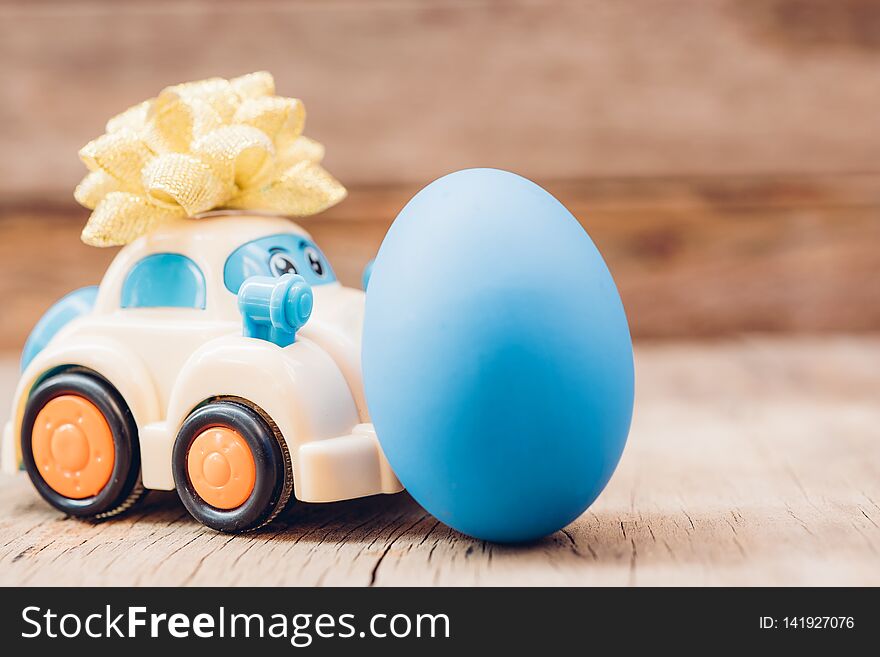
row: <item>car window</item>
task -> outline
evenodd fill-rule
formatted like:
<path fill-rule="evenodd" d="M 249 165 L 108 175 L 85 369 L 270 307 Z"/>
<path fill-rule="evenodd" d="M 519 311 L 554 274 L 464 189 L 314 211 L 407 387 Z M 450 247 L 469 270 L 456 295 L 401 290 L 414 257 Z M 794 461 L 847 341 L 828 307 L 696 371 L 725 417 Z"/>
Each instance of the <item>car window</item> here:
<path fill-rule="evenodd" d="M 229 291 L 236 294 L 244 281 L 249 277 L 257 275 L 277 277 L 287 273 L 295 273 L 301 275 L 312 286 L 336 282 L 336 277 L 326 258 L 314 243 L 304 236 L 289 233 L 275 235 L 254 240 L 239 247 L 228 258 L 224 267 L 224 284 Z"/>
<path fill-rule="evenodd" d="M 160 253 L 147 256 L 135 264 L 127 275 L 122 288 L 121 308 L 176 307 L 204 309 L 206 304 L 206 287 L 203 273 L 193 260 L 180 254 L 168 253 Z"/>

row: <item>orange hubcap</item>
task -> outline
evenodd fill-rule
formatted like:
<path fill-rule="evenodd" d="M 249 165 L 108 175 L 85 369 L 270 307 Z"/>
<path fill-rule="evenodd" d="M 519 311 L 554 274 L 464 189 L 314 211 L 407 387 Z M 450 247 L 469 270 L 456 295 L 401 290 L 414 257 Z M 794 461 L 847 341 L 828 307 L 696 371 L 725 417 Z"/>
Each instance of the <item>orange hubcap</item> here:
<path fill-rule="evenodd" d="M 69 393 L 50 400 L 37 415 L 32 433 L 31 442 L 34 460 L 40 474 L 46 483 L 59 494 L 72 499 L 81 499 L 98 494 L 110 480 L 115 460 L 115 451 L 111 429 L 101 411 L 87 399 Z"/>
<path fill-rule="evenodd" d="M 197 436 L 190 447 L 187 459 L 187 467 L 190 480 L 195 490 L 202 499 L 210 505 L 220 509 L 232 509 L 238 507 L 247 500 L 254 488 L 256 475 L 256 469 L 253 455 L 245 439 L 233 429 L 226 427 L 213 427 L 204 431 Z"/>

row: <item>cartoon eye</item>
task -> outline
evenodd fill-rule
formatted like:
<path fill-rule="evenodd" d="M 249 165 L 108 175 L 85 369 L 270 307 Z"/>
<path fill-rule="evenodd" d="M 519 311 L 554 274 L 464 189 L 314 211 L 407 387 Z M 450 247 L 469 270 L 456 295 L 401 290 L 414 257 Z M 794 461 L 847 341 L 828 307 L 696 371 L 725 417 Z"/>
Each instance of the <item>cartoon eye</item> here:
<path fill-rule="evenodd" d="M 274 277 L 279 277 L 288 273 L 297 274 L 298 272 L 294 263 L 290 257 L 284 253 L 276 252 L 271 257 L 269 263 L 270 270 Z"/>
<path fill-rule="evenodd" d="M 304 252 L 306 258 L 311 268 L 316 275 L 322 278 L 326 276 L 326 270 L 323 264 L 320 253 L 315 248 L 308 246 L 310 247 L 305 247 Z"/>

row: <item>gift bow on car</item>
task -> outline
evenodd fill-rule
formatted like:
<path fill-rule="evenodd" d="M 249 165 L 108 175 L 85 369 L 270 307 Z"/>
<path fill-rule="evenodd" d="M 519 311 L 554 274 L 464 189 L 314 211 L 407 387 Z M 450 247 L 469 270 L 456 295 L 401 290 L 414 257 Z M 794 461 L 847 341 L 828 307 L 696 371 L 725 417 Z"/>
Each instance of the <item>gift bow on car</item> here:
<path fill-rule="evenodd" d="M 81 148 L 79 155 L 90 171 L 76 189 L 76 200 L 93 211 L 82 235 L 83 242 L 97 247 L 126 244 L 166 222 L 188 217 L 216 209 L 259 210 L 293 216 L 306 216 L 320 212 L 345 198 L 346 190 L 320 164 L 324 150 L 322 145 L 302 135 L 306 112 L 301 101 L 274 95 L 274 80 L 268 72 L 258 72 L 229 80 L 215 78 L 167 87 L 155 98 L 139 104 L 108 121 L 105 134 Z"/>

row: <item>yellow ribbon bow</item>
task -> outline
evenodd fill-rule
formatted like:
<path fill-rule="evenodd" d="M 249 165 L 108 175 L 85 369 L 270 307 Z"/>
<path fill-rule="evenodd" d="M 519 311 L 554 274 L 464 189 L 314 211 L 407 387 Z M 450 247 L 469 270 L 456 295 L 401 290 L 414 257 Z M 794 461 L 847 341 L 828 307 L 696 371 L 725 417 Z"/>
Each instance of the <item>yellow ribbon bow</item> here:
<path fill-rule="evenodd" d="M 322 145 L 301 135 L 305 120 L 305 108 L 299 100 L 275 96 L 274 80 L 268 72 L 259 72 L 228 80 L 215 78 L 167 87 L 156 97 L 131 108 L 107 122 L 106 133 L 81 149 L 79 155 L 90 172 L 75 189 L 75 200 L 93 211 L 82 233 L 83 242 L 100 247 L 126 244 L 167 222 L 221 208 L 266 211 L 293 216 L 306 216 L 320 212 L 345 198 L 346 189 L 319 165 L 324 153 Z"/>

